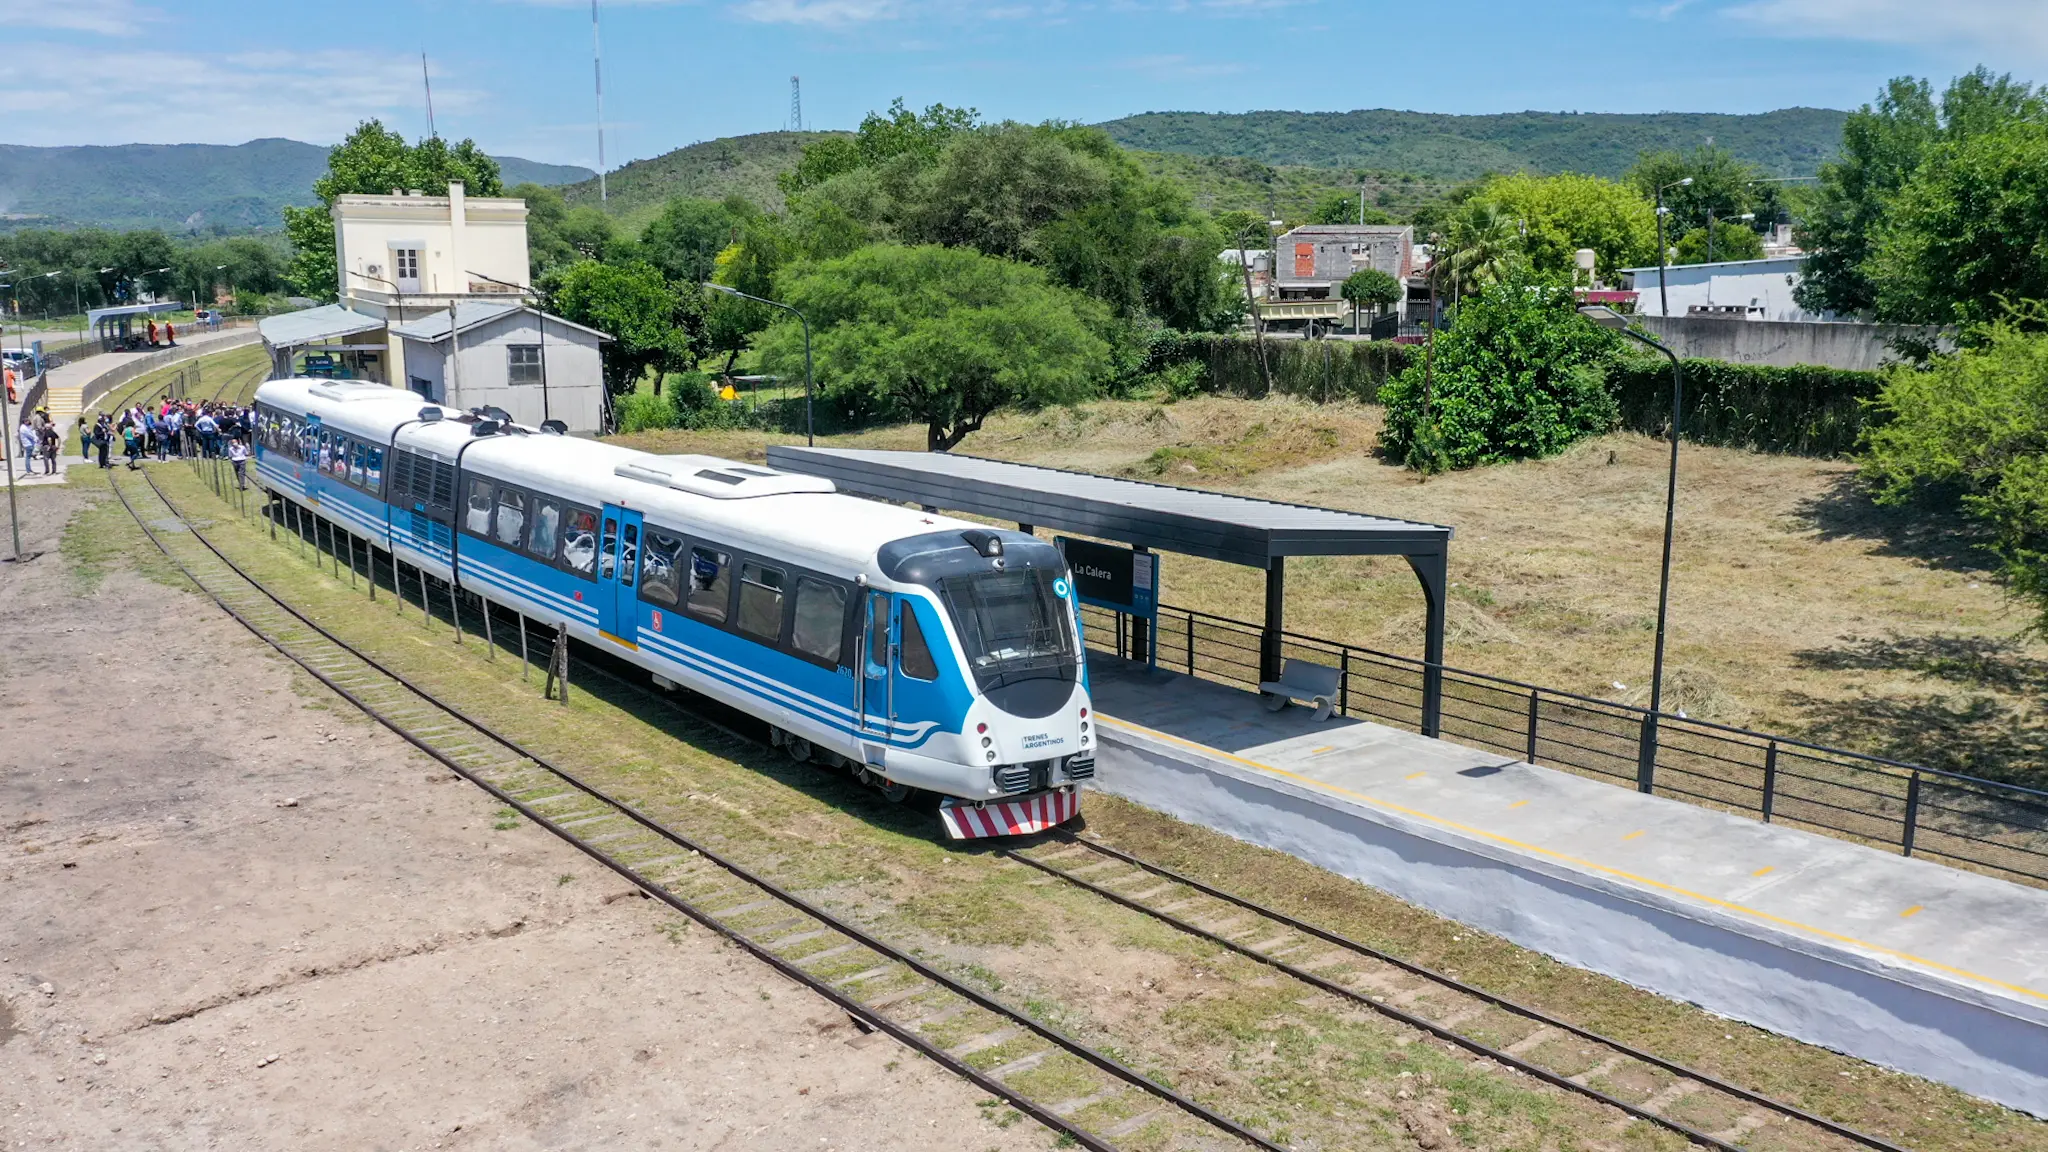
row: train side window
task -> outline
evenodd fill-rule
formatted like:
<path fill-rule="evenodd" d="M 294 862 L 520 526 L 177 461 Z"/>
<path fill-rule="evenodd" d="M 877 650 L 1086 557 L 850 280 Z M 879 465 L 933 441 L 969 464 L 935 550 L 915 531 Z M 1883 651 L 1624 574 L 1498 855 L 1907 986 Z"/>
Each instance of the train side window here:
<path fill-rule="evenodd" d="M 593 574 L 598 550 L 596 513 L 586 509 L 570 507 L 565 513 L 565 521 L 561 536 L 562 543 L 561 552 L 562 561 L 570 571 L 587 576 Z"/>
<path fill-rule="evenodd" d="M 624 587 L 629 588 L 633 586 L 637 574 L 639 555 L 639 527 L 629 522 L 622 525 L 621 545 L 619 555 L 619 582 Z"/>
<path fill-rule="evenodd" d="M 889 613 L 890 601 L 886 594 L 870 593 L 868 600 L 868 662 L 877 668 L 886 669 L 888 662 Z"/>
<path fill-rule="evenodd" d="M 526 546 L 530 554 L 544 561 L 553 561 L 560 519 L 559 507 L 553 500 L 535 497 L 533 515 Z"/>
<path fill-rule="evenodd" d="M 846 590 L 844 586 L 808 577 L 800 577 L 797 582 L 791 639 L 792 646 L 800 653 L 817 659 L 834 667 L 838 665 L 846 628 Z"/>
<path fill-rule="evenodd" d="M 365 461 L 367 452 L 363 444 L 351 441 L 350 448 L 348 481 L 360 488 L 366 484 Z"/>
<path fill-rule="evenodd" d="M 728 616 L 730 556 L 727 552 L 696 545 L 690 549 L 690 567 L 686 606 L 694 614 L 713 623 L 724 623 Z"/>
<path fill-rule="evenodd" d="M 785 577 L 784 570 L 748 561 L 741 565 L 737 626 L 742 633 L 772 645 L 781 641 Z"/>
<path fill-rule="evenodd" d="M 365 449 L 364 484 L 373 493 L 381 493 L 383 477 L 384 448 L 375 446 L 370 446 Z"/>
<path fill-rule="evenodd" d="M 606 516 L 603 521 L 603 531 L 598 546 L 598 575 L 600 580 L 612 580 L 617 560 L 617 519 L 612 516 Z"/>
<path fill-rule="evenodd" d="M 681 538 L 650 528 L 647 533 L 642 564 L 641 591 L 642 598 L 650 602 L 673 606 L 678 602 L 679 586 L 676 569 L 677 554 L 682 548 Z"/>
<path fill-rule="evenodd" d="M 481 478 L 471 478 L 464 527 L 467 532 L 488 538 L 493 504 L 493 485 Z"/>
<path fill-rule="evenodd" d="M 526 494 L 505 486 L 498 489 L 494 539 L 502 545 L 516 549 L 521 542 L 525 523 Z"/>
<path fill-rule="evenodd" d="M 901 615 L 900 670 L 908 678 L 923 681 L 931 681 L 937 679 L 937 670 L 911 602 L 906 600 L 903 604 Z"/>

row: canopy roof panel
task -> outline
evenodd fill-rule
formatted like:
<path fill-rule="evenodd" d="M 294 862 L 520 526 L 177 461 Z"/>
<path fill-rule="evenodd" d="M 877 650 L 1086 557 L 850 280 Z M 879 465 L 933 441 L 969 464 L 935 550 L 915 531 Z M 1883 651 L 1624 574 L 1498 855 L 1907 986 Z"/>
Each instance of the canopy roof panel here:
<path fill-rule="evenodd" d="M 767 451 L 770 467 L 832 479 L 842 490 L 1146 546 L 1153 549 L 1266 568 L 1272 559 L 1294 555 L 1363 555 L 1444 556 L 1453 532 L 1446 526 L 945 453 L 778 446 Z"/>
<path fill-rule="evenodd" d="M 353 312 L 337 303 L 305 310 L 267 317 L 258 321 L 259 332 L 265 343 L 273 348 L 294 347 L 383 328 L 386 323 L 381 319 Z"/>

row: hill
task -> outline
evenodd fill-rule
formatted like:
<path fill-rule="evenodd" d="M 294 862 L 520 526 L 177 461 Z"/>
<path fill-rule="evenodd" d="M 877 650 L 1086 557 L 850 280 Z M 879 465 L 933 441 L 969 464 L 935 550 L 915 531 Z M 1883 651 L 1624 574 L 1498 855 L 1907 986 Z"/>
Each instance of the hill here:
<path fill-rule="evenodd" d="M 672 197 L 685 196 L 719 199 L 736 193 L 769 210 L 780 210 L 783 201 L 775 180 L 779 173 L 794 167 L 805 144 L 837 133 L 773 131 L 701 142 L 648 159 L 634 162 L 606 175 L 608 198 L 603 207 L 631 230 L 637 231 L 657 214 L 662 204 Z M 594 177 L 561 189 L 569 204 L 599 204 L 599 184 Z"/>
<path fill-rule="evenodd" d="M 280 227 L 282 206 L 312 203 L 311 184 L 325 170 L 328 147 L 270 137 L 232 146 L 199 144 L 50 147 L 0 145 L 0 227 L 56 227 L 94 225 L 112 228 L 159 228 L 173 232 L 243 232 Z M 515 157 L 498 157 L 507 186 L 528 180 L 555 185 L 591 176 L 589 169 L 540 163 Z"/>
<path fill-rule="evenodd" d="M 1493 171 L 1578 171 L 1611 177 L 1620 175 L 1644 150 L 1687 149 L 1710 140 L 1775 176 L 1809 175 L 1838 148 L 1846 112 L 1822 109 L 1793 108 L 1752 115 L 1697 113 L 1620 114 L 1531 112 L 1465 116 L 1379 109 L 1336 113 L 1266 111 L 1237 114 L 1150 112 L 1101 124 L 1117 142 L 1131 149 L 1203 156 L 1239 157 L 1277 165 L 1403 173 L 1434 180 L 1466 180 Z"/>

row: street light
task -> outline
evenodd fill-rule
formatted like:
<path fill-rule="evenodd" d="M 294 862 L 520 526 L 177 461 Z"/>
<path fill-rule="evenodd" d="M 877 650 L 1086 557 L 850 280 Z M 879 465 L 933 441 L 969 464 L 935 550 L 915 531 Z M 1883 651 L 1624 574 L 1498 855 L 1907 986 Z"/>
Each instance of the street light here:
<path fill-rule="evenodd" d="M 1672 188 L 1692 186 L 1693 177 L 1687 177 L 1659 187 L 1656 192 L 1656 217 L 1658 232 L 1658 258 L 1660 301 L 1660 316 L 1669 316 L 1666 276 L 1667 253 L 1664 221 L 1669 212 L 1663 202 L 1664 192 Z"/>
<path fill-rule="evenodd" d="M 702 287 L 708 290 L 782 309 L 796 315 L 803 327 L 806 361 L 806 424 L 807 446 L 814 446 L 813 399 L 813 382 L 811 338 L 807 320 L 799 310 L 790 305 L 749 294 L 732 287 L 711 282 L 703 282 Z"/>
<path fill-rule="evenodd" d="M 539 319 L 540 343 L 540 362 L 541 384 L 543 396 L 543 424 L 551 417 L 548 387 L 546 356 L 545 310 L 536 306 L 535 310 Z M 470 276 L 537 297 L 541 294 L 531 286 L 515 284 L 469 270 Z"/>
<path fill-rule="evenodd" d="M 1673 378 L 1670 449 L 1664 533 L 1650 703 L 1639 751 L 1638 789 L 1646 794 L 1652 791 L 1661 706 L 1661 689 L 1666 642 L 1668 601 L 1673 544 L 1678 453 L 1682 430 L 1682 368 L 1678 357 L 1667 345 L 1632 327 L 1627 316 L 1600 304 L 1579 306 L 1578 312 L 1592 322 L 1653 348 L 1671 361 Z"/>

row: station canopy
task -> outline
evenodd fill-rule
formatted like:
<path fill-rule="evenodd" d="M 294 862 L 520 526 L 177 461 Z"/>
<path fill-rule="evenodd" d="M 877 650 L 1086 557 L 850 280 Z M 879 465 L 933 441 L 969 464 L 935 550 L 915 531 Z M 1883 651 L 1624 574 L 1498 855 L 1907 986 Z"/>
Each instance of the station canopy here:
<path fill-rule="evenodd" d="M 259 321 L 258 328 L 263 341 L 273 349 L 289 349 L 384 328 L 386 323 L 383 319 L 354 312 L 337 303 L 309 309 L 266 317 Z"/>
<path fill-rule="evenodd" d="M 783 446 L 768 449 L 770 467 L 832 479 L 843 491 L 1018 523 L 1023 528 L 1044 527 L 1136 546 L 1262 568 L 1267 574 L 1260 663 L 1263 680 L 1279 681 L 1284 630 L 1284 571 L 1288 556 L 1397 555 L 1405 558 L 1421 583 L 1426 602 L 1423 732 L 1435 736 L 1440 707 L 1448 549 L 1453 530 L 1447 526 L 946 453 Z"/>

